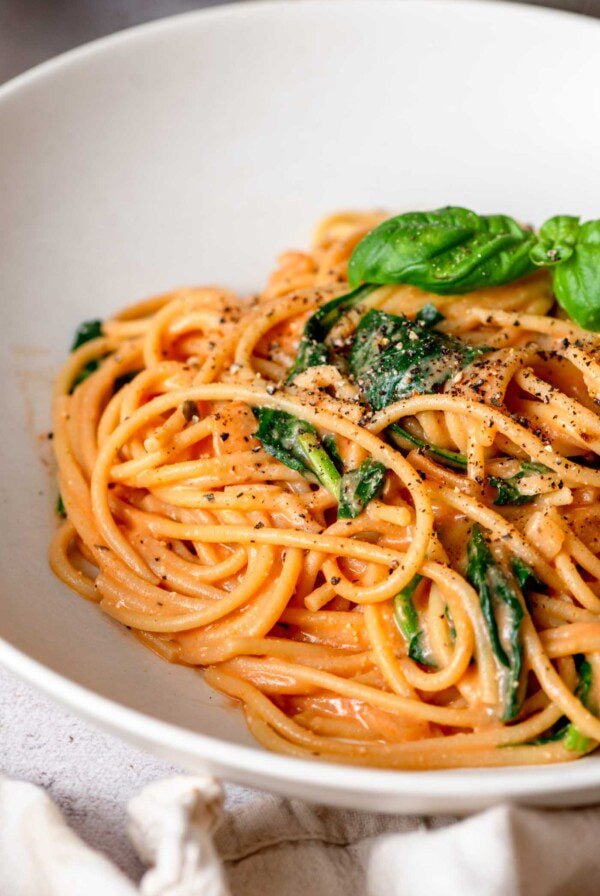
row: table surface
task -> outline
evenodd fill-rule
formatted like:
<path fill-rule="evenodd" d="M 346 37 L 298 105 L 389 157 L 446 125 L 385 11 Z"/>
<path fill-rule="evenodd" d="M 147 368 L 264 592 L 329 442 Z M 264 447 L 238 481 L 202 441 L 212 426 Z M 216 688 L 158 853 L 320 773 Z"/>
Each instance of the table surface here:
<path fill-rule="evenodd" d="M 143 753 L 79 720 L 6 671 L 0 669 L 0 772 L 44 786 L 60 806 L 72 825 L 86 840 L 107 853 L 133 877 L 139 877 L 142 870 L 124 834 L 124 807 L 130 796 L 146 783 L 177 772 L 172 766 Z M 224 0 L 82 0 L 59 3 L 55 0 L 0 0 L 0 83 L 40 62 L 70 48 L 112 32 L 167 15 L 222 4 Z M 556 0 L 547 4 L 543 0 L 537 5 L 547 5 L 600 17 L 600 0 Z M 252 791 L 234 787 L 227 787 L 227 803 L 232 808 L 253 798 Z"/>

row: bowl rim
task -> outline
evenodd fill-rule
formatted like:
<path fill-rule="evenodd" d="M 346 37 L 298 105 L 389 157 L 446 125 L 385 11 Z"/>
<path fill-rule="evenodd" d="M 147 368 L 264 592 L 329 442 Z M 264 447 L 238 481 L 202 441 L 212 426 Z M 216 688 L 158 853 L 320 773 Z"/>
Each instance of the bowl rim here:
<path fill-rule="evenodd" d="M 103 696 L 55 671 L 0 637 L 0 664 L 68 708 L 115 731 L 122 731 L 133 739 L 195 757 L 215 766 L 251 775 L 267 783 L 276 781 L 282 785 L 306 781 L 313 787 L 323 787 L 325 792 L 396 795 L 459 801 L 469 793 L 481 800 L 557 795 L 600 784 L 600 762 L 589 757 L 572 762 L 538 766 L 412 771 L 373 768 L 309 760 L 268 752 L 258 745 L 238 744 L 167 722 Z M 0 85 L 0 104 L 49 76 L 131 42 L 163 32 L 178 31 L 192 21 L 207 25 L 220 21 L 295 12 L 319 6 L 337 8 L 366 6 L 364 0 L 297 0 L 292 4 L 285 0 L 250 0 L 189 11 L 143 23 L 91 41 L 43 62 Z M 510 16 L 525 19 L 542 17 L 580 22 L 587 28 L 600 26 L 600 21 L 580 13 L 499 0 L 397 0 L 395 5 L 420 10 L 434 5 L 445 14 L 460 7 L 497 16 Z M 391 7 L 391 0 L 369 0 L 370 12 L 374 5 Z"/>
<path fill-rule="evenodd" d="M 4 101 L 9 95 L 49 74 L 126 43 L 156 32 L 180 29 L 187 22 L 201 18 L 202 23 L 237 17 L 252 16 L 265 11 L 268 15 L 275 8 L 281 12 L 319 6 L 336 8 L 365 6 L 365 0 L 294 0 L 293 5 L 284 0 L 230 0 L 223 4 L 186 11 L 140 23 L 96 38 L 51 57 L 0 83 L 0 101 Z M 371 10 L 375 4 L 382 7 L 401 6 L 417 8 L 435 5 L 436 9 L 485 9 L 492 14 L 557 18 L 583 23 L 588 27 L 600 27 L 600 19 L 578 12 L 537 5 L 533 0 L 368 0 Z"/>

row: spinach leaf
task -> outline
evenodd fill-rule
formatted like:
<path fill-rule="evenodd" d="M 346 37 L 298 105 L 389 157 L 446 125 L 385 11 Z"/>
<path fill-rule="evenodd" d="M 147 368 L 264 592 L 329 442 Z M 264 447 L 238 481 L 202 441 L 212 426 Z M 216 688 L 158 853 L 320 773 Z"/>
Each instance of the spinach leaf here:
<path fill-rule="evenodd" d="M 94 372 L 98 369 L 100 363 L 98 359 L 92 359 L 78 371 L 77 375 L 75 376 L 71 385 L 70 393 L 72 393 L 79 384 L 84 381 Z"/>
<path fill-rule="evenodd" d="M 519 557 L 515 557 L 512 562 L 512 571 L 516 578 L 524 595 L 529 588 L 534 587 L 540 590 L 545 590 L 546 586 L 536 575 L 532 567 Z"/>
<path fill-rule="evenodd" d="M 574 694 L 581 702 L 586 709 L 593 709 L 590 705 L 590 695 L 592 684 L 592 665 L 583 657 L 579 657 L 576 661 L 578 666 L 578 682 Z M 578 752 L 586 752 L 589 748 L 589 741 L 588 737 L 582 734 L 572 722 L 567 727 L 564 737 L 564 745 L 566 749 Z"/>
<path fill-rule="evenodd" d="M 450 377 L 488 350 L 487 347 L 468 345 L 455 337 L 441 333 L 419 322 L 412 321 L 405 317 L 371 309 L 364 316 L 357 327 L 349 358 L 349 367 L 363 397 L 374 409 L 379 410 L 404 397 L 417 393 L 432 393 Z"/>
<path fill-rule="evenodd" d="M 421 575 L 417 574 L 394 599 L 394 617 L 397 627 L 407 643 L 407 651 L 410 658 L 425 665 L 435 666 L 436 664 L 427 641 L 426 635 L 420 624 L 419 615 L 415 607 L 413 600 L 414 593 L 422 579 Z"/>
<path fill-rule="evenodd" d="M 338 518 L 356 518 L 371 500 L 379 495 L 384 485 L 386 470 L 384 465 L 370 458 L 366 459 L 354 470 L 343 472 L 343 465 L 332 436 L 325 436 L 322 441 L 312 425 L 285 412 L 258 407 L 254 412 L 260 422 L 255 437 L 261 441 L 265 450 L 285 465 L 325 487 L 338 500 Z"/>
<path fill-rule="evenodd" d="M 296 357 L 286 379 L 286 383 L 290 383 L 299 374 L 311 367 L 319 366 L 329 364 L 330 355 L 328 347 L 324 343 L 313 340 L 305 334 L 301 338 Z"/>
<path fill-rule="evenodd" d="M 540 245 L 532 254 L 533 262 L 551 267 L 554 293 L 559 303 L 576 323 L 589 330 L 600 331 L 600 219 L 580 224 L 578 219 L 568 216 L 558 216 L 545 223 L 540 231 Z"/>
<path fill-rule="evenodd" d="M 380 494 L 384 484 L 386 472 L 385 465 L 368 457 L 355 469 L 347 472 L 342 476 L 338 510 L 338 518 L 356 518 L 364 509 L 369 502 Z"/>
<path fill-rule="evenodd" d="M 549 468 L 542 464 L 533 462 L 523 462 L 518 473 L 511 477 L 507 478 L 492 476 L 489 477 L 489 482 L 494 488 L 498 489 L 498 494 L 493 503 L 497 506 L 513 505 L 514 506 L 523 505 L 532 502 L 536 496 L 523 494 L 519 488 L 520 481 L 529 474 L 538 474 L 551 472 Z"/>
<path fill-rule="evenodd" d="M 525 745 L 538 746 L 560 741 L 564 738 L 570 723 L 568 721 L 565 717 L 561 717 L 557 723 L 546 733 L 532 740 L 527 741 Z M 510 744 L 509 746 L 515 746 L 518 744 Z"/>
<path fill-rule="evenodd" d="M 445 320 L 445 317 L 433 303 L 426 303 L 417 313 L 415 317 L 415 321 L 422 323 L 428 326 L 432 327 L 444 320 Z"/>
<path fill-rule="evenodd" d="M 102 336 L 102 322 L 99 318 L 82 322 L 77 329 L 75 335 L 70 351 L 74 351 L 87 342 Z"/>
<path fill-rule="evenodd" d="M 467 470 L 467 458 L 463 455 L 448 449 L 444 449 L 426 442 L 418 438 L 397 423 L 393 423 L 388 427 L 386 431 L 394 443 L 399 447 L 404 447 L 403 442 L 407 442 L 445 464 L 458 469 L 463 470 Z"/>
<path fill-rule="evenodd" d="M 329 333 L 333 329 L 343 316 L 358 305 L 363 299 L 378 287 L 367 285 L 362 286 L 348 294 L 340 296 L 330 301 L 317 310 L 307 321 L 298 348 L 296 358 L 288 374 L 286 382 L 291 382 L 297 375 L 310 367 L 330 363 L 330 351 L 324 341 Z"/>
<path fill-rule="evenodd" d="M 448 625 L 451 638 L 453 642 L 456 640 L 456 630 L 450 610 L 448 605 L 446 604 L 444 608 L 444 615 L 446 619 Z"/>
<path fill-rule="evenodd" d="M 467 579 L 479 594 L 481 609 L 488 631 L 491 647 L 497 661 L 502 707 L 502 719 L 506 721 L 514 718 L 519 710 L 519 686 L 523 663 L 523 652 L 520 628 L 524 613 L 517 590 L 506 571 L 496 562 L 478 525 L 474 523 L 467 547 L 468 557 Z"/>
<path fill-rule="evenodd" d="M 259 408 L 254 411 L 260 424 L 255 435 L 262 443 L 265 450 L 287 466 L 320 483 L 332 493 L 338 501 L 340 495 L 341 477 L 334 463 L 322 444 L 315 428 L 311 424 L 285 412 L 266 408 Z"/>
<path fill-rule="evenodd" d="M 569 721 L 564 715 L 547 733 L 529 742 L 530 745 L 542 745 L 563 740 L 564 748 L 576 752 L 586 752 L 590 746 L 589 738 L 581 733 L 573 723 Z M 575 659 L 578 675 L 578 681 L 574 693 L 576 697 L 580 700 L 584 707 L 596 712 L 598 708 L 590 706 L 590 695 L 593 678 L 592 666 L 583 655 L 578 655 Z"/>
<path fill-rule="evenodd" d="M 338 449 L 336 438 L 333 434 L 325 434 L 322 439 L 323 444 L 336 467 L 339 473 L 343 473 L 344 469 L 344 465 Z"/>
<path fill-rule="evenodd" d="M 55 512 L 59 518 L 63 519 L 67 517 L 66 509 L 60 492 L 57 497 L 55 508 Z"/>
<path fill-rule="evenodd" d="M 102 336 L 102 321 L 97 319 L 82 322 L 77 329 L 70 351 L 73 352 L 87 342 Z M 100 363 L 98 359 L 92 359 L 78 371 L 71 385 L 70 393 L 92 373 L 98 369 Z"/>
<path fill-rule="evenodd" d="M 122 388 L 133 380 L 141 371 L 139 370 L 134 370 L 117 377 L 114 382 L 113 393 L 114 395 Z"/>
<path fill-rule="evenodd" d="M 461 294 L 486 286 L 495 286 L 510 282 L 530 272 L 534 268 L 529 253 L 536 243 L 536 236 L 508 216 L 500 215 L 481 216 L 468 209 L 457 207 L 448 207 L 429 212 L 410 212 L 385 221 L 364 237 L 354 250 L 348 266 L 348 277 L 351 287 L 363 283 L 407 283 L 437 294 Z"/>

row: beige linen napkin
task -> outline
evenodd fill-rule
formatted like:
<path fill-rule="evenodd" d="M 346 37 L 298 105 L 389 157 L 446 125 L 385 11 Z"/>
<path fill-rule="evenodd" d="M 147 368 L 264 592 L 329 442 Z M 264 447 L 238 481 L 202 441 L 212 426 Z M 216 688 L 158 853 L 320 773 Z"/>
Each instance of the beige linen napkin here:
<path fill-rule="evenodd" d="M 382 816 L 316 807 L 266 794 L 222 820 L 219 830 L 221 793 L 219 785 L 209 777 L 180 776 L 145 787 L 129 804 L 129 835 L 141 858 L 149 867 L 138 887 L 104 857 L 78 839 L 44 791 L 28 783 L 0 779 L 0 896 L 255 896 L 493 896 L 596 896 L 600 891 L 600 808 L 552 812 L 502 806 L 462 821 Z"/>

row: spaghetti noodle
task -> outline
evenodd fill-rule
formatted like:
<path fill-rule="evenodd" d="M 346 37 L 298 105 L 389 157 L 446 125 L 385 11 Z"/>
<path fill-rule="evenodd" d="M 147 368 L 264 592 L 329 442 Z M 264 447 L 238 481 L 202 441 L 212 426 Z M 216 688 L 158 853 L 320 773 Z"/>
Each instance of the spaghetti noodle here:
<path fill-rule="evenodd" d="M 548 272 L 538 270 L 506 285 L 484 288 L 461 295 L 434 295 L 407 284 L 372 285 L 340 310 L 327 331 L 316 312 L 347 292 L 347 263 L 357 243 L 383 219 L 378 213 L 332 215 L 319 226 L 311 252 L 286 252 L 261 295 L 245 300 L 221 288 L 182 289 L 134 305 L 107 322 L 72 353 L 55 383 L 54 443 L 65 515 L 50 548 L 51 568 L 65 584 L 130 629 L 145 645 L 170 662 L 204 667 L 205 681 L 242 704 L 250 730 L 269 749 L 304 757 L 381 767 L 413 769 L 534 764 L 573 759 L 594 749 L 600 738 L 600 472 L 596 462 L 600 447 L 598 338 L 557 313 Z M 403 338 L 426 347 L 408 372 L 396 366 Z M 380 398 L 392 380 L 410 385 L 397 401 Z M 319 362 L 298 365 L 300 348 Z M 368 355 L 369 364 L 357 375 L 358 360 Z"/>

